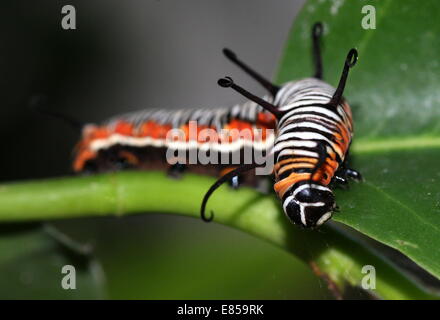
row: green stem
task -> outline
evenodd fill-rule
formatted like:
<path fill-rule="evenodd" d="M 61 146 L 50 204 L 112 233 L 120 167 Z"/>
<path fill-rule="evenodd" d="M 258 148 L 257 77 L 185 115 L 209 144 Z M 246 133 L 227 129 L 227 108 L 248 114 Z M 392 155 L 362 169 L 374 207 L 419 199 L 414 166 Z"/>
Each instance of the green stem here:
<path fill-rule="evenodd" d="M 62 178 L 31 182 L 11 183 L 0 186 L 0 222 L 35 221 L 93 216 L 124 215 L 147 212 L 176 213 L 199 218 L 200 203 L 204 194 L 213 182 L 212 178 L 202 176 L 188 175 L 179 180 L 171 180 L 163 172 L 131 172 L 127 171 L 86 177 Z M 391 263 L 369 248 L 366 244 L 345 232 L 341 227 L 327 226 L 317 231 L 302 230 L 290 224 L 283 214 L 278 201 L 273 196 L 266 196 L 247 188 L 241 188 L 239 192 L 223 186 L 213 195 L 208 204 L 208 210 L 212 209 L 215 213 L 214 221 L 234 227 L 266 240 L 291 252 L 313 267 L 316 272 L 328 279 L 333 290 L 343 292 L 346 283 L 359 287 L 365 274 L 361 272 L 363 265 L 373 265 L 376 269 L 376 289 L 371 292 L 381 298 L 392 299 L 405 299 L 434 298 L 432 294 L 426 292 L 408 278 Z"/>

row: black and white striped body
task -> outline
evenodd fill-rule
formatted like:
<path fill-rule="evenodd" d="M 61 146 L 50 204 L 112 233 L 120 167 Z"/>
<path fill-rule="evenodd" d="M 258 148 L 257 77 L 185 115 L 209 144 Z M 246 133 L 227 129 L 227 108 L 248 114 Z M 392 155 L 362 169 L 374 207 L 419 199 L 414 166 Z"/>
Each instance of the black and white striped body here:
<path fill-rule="evenodd" d="M 273 150 L 275 166 L 274 170 L 275 182 L 274 188 L 283 203 L 284 212 L 294 223 L 307 227 L 319 226 L 330 218 L 335 207 L 334 197 L 332 191 L 328 186 L 335 172 L 345 159 L 346 153 L 351 142 L 352 132 L 351 112 L 347 104 L 343 101 L 337 107 L 329 103 L 336 89 L 315 77 L 289 83 L 282 86 L 275 98 L 275 103 L 283 114 L 277 125 L 277 135 Z M 315 174 L 316 166 L 321 166 Z"/>
<path fill-rule="evenodd" d="M 170 124 L 173 129 L 177 129 L 191 121 L 195 121 L 199 126 L 214 126 L 216 130 L 220 130 L 233 119 L 237 119 L 252 123 L 256 122 L 258 114 L 262 112 L 267 112 L 263 108 L 254 102 L 250 101 L 230 107 L 210 108 L 195 108 L 171 110 L 155 109 L 150 109 L 119 115 L 104 122 L 101 124 L 110 128 L 120 121 L 125 121 L 131 123 L 137 128 L 147 121 L 153 121 L 160 125 L 165 125 Z M 271 97 L 265 96 L 264 99 L 270 101 Z"/>

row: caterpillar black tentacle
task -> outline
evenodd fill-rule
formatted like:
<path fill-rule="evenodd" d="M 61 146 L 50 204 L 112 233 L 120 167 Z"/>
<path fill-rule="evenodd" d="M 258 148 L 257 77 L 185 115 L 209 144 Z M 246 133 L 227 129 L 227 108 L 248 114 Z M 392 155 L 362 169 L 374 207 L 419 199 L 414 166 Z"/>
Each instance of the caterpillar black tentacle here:
<path fill-rule="evenodd" d="M 337 88 L 332 98 L 329 103 L 330 104 L 335 106 L 339 104 L 343 94 L 348 76 L 349 69 L 353 67 L 356 63 L 358 58 L 358 53 L 356 49 L 352 48 L 347 55 L 344 65 L 343 71 Z"/>
<path fill-rule="evenodd" d="M 320 39 L 323 33 L 323 27 L 322 23 L 318 22 L 313 25 L 312 29 L 313 47 L 313 55 L 315 67 L 315 73 L 314 77 L 318 79 L 322 79 L 323 75 L 322 60 L 320 43 Z"/>
<path fill-rule="evenodd" d="M 263 77 L 258 73 L 245 64 L 237 58 L 236 54 L 229 49 L 225 48 L 224 47 L 223 52 L 228 59 L 237 65 L 248 74 L 258 82 L 271 93 L 272 96 L 275 96 L 279 90 L 279 86 L 275 85 Z"/>
<path fill-rule="evenodd" d="M 48 99 L 45 95 L 37 95 L 30 98 L 28 102 L 28 107 L 32 110 L 40 114 L 51 117 L 61 120 L 67 124 L 75 130 L 81 130 L 85 124 L 79 120 L 69 115 L 50 109 Z"/>
<path fill-rule="evenodd" d="M 222 87 L 226 88 L 230 87 L 250 100 L 256 103 L 266 110 L 270 112 L 277 117 L 277 118 L 281 116 L 281 113 L 276 106 L 275 106 L 269 102 L 259 97 L 252 94 L 243 88 L 235 84 L 232 78 L 230 77 L 225 77 L 218 80 L 218 84 Z"/>
<path fill-rule="evenodd" d="M 262 164 L 258 164 L 254 163 L 252 164 L 245 164 L 231 171 L 224 175 L 215 182 L 210 188 L 205 195 L 202 201 L 201 208 L 201 217 L 203 221 L 208 222 L 212 221 L 214 216 L 214 212 L 212 210 L 209 218 L 206 217 L 206 215 L 205 211 L 207 202 L 209 198 L 217 188 L 218 188 L 224 183 L 228 181 L 234 177 L 241 174 L 242 173 L 256 168 Z"/>

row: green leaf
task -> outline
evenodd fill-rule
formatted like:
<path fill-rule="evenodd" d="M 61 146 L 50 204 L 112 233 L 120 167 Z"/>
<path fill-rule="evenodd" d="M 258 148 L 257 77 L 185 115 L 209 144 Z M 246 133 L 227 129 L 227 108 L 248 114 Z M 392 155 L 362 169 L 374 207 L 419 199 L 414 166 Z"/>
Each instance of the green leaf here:
<path fill-rule="evenodd" d="M 394 0 L 366 1 L 324 1 L 312 0 L 307 2 L 294 24 L 279 71 L 278 82 L 282 83 L 293 79 L 311 76 L 312 72 L 310 29 L 314 22 L 323 21 L 325 28 L 323 57 L 325 80 L 336 86 L 349 48 L 356 47 L 359 52 L 359 62 L 350 72 L 345 95 L 354 110 L 355 136 L 352 150 L 353 166 L 364 175 L 365 182 L 353 185 L 349 190 L 337 191 L 337 201 L 342 211 L 333 218 L 403 253 L 434 276 L 440 279 L 440 172 L 438 165 L 440 154 L 440 66 L 439 58 L 440 44 L 436 37 L 440 32 L 440 24 L 434 15 L 440 10 L 440 1 L 398 1 Z M 361 27 L 361 21 L 364 16 L 361 12 L 363 5 L 373 5 L 376 10 L 376 30 L 366 30 Z"/>

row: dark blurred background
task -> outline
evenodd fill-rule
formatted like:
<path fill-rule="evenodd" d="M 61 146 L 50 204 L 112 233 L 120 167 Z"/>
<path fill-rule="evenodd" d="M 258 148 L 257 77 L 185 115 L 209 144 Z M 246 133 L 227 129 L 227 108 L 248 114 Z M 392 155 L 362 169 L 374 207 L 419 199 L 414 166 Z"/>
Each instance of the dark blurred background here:
<path fill-rule="evenodd" d="M 28 107 L 29 98 L 46 95 L 51 109 L 72 115 L 82 121 L 95 122 L 116 114 L 146 108 L 162 108 L 211 107 L 227 106 L 243 101 L 241 97 L 217 86 L 216 79 L 229 74 L 254 93 L 263 94 L 263 90 L 224 58 L 221 53 L 222 47 L 228 47 L 266 76 L 274 75 L 289 29 L 304 0 L 280 0 L 271 2 L 262 0 L 204 0 L 168 1 L 124 0 L 64 1 L 42 0 L 35 1 L 3 0 L 0 5 L 1 47 L 0 53 L 1 87 L 1 172 L 1 182 L 70 175 L 71 152 L 80 134 L 61 121 L 32 112 Z M 246 234 L 215 224 L 206 224 L 194 219 L 155 215 L 121 218 L 89 219 L 56 222 L 58 228 L 78 241 L 93 246 L 95 254 L 104 271 L 108 298 L 241 298 L 258 299 L 329 298 L 326 285 L 313 275 L 307 267 L 288 254 Z M 30 266 L 24 281 L 22 274 L 11 275 L 18 278 L 7 293 L 4 288 L 6 274 L 0 274 L 0 297 L 54 297 L 52 293 L 38 287 L 37 275 Z M 77 13 L 77 30 L 62 30 L 61 25 L 61 8 L 66 4 L 75 6 Z"/>

